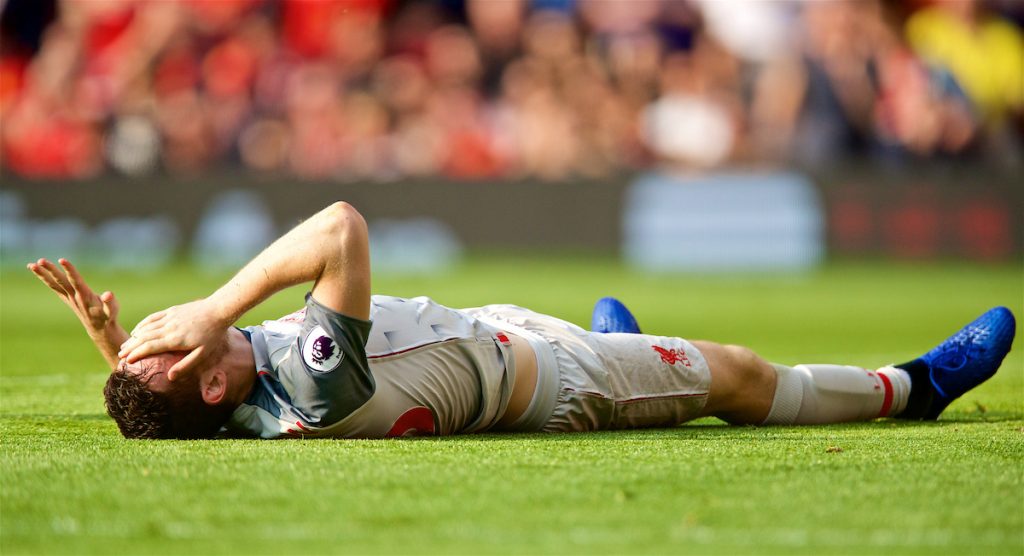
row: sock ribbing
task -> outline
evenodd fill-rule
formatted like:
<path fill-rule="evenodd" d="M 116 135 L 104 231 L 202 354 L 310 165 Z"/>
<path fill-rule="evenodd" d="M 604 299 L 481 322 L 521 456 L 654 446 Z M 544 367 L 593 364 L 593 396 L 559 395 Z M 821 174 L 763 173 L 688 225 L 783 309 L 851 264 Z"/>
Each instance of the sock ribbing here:
<path fill-rule="evenodd" d="M 795 422 L 803 401 L 803 385 L 797 371 L 790 367 L 773 364 L 777 375 L 776 388 L 771 409 L 768 415 L 762 424 L 789 425 Z"/>

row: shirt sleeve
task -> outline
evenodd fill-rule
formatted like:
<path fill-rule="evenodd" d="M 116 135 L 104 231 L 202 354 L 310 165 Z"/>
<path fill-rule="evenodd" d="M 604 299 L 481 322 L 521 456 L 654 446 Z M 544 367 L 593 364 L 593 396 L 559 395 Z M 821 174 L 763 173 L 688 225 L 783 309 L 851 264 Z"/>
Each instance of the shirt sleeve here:
<path fill-rule="evenodd" d="M 307 294 L 305 318 L 296 342 L 292 347 L 284 369 L 278 369 L 282 379 L 290 384 L 292 406 L 302 414 L 308 426 L 323 427 L 338 422 L 367 402 L 375 391 L 375 383 L 367 361 L 365 348 L 371 328 L 371 322 L 339 313 L 318 302 L 311 294 Z"/>

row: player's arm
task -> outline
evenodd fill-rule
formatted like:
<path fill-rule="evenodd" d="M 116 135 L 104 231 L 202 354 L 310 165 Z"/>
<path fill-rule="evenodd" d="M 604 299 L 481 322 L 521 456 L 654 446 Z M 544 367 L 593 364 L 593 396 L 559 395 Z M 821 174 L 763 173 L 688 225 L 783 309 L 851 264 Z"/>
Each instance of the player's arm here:
<path fill-rule="evenodd" d="M 108 291 L 98 295 L 88 286 L 84 279 L 71 262 L 65 259 L 59 259 L 60 267 L 46 259 L 41 259 L 27 265 L 28 269 L 50 288 L 77 316 L 94 344 L 112 369 L 118 367 L 118 347 L 130 337 L 117 321 L 119 305 L 113 293 Z"/>
<path fill-rule="evenodd" d="M 142 321 L 122 348 L 119 354 L 132 362 L 155 353 L 191 350 L 190 354 L 168 371 L 170 378 L 211 356 L 223 341 L 229 327 L 250 309 L 278 291 L 290 286 L 306 282 L 316 281 L 311 293 L 316 300 L 334 311 L 363 320 L 368 319 L 370 303 L 370 268 L 367 227 L 361 215 L 348 203 L 337 202 L 322 210 L 281 237 L 244 267 L 227 283 L 207 298 L 155 313 Z"/>

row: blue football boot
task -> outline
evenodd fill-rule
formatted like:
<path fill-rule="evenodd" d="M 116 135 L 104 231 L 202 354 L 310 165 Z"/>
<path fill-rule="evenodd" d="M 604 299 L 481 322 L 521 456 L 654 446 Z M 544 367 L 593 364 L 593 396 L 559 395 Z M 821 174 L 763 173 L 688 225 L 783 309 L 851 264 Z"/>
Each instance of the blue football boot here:
<path fill-rule="evenodd" d="M 596 303 L 592 315 L 591 330 L 600 333 L 641 333 L 640 327 L 631 312 L 619 301 L 612 297 L 604 297 Z"/>
<path fill-rule="evenodd" d="M 906 370 L 911 376 L 912 386 L 906 410 L 898 417 L 908 419 L 936 419 L 950 403 L 994 375 L 1009 351 L 1015 335 L 1015 320 L 1011 311 L 1005 307 L 996 307 L 985 313 L 920 358 L 896 367 Z"/>

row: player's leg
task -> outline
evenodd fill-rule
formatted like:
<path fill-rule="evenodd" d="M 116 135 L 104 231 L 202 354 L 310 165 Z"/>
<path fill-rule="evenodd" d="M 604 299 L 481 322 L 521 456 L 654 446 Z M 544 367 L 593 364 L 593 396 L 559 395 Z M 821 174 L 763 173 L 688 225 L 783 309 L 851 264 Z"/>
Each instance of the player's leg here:
<path fill-rule="evenodd" d="M 744 424 L 776 423 L 781 424 L 811 424 L 861 420 L 894 415 L 902 411 L 907 402 L 910 383 L 908 373 L 895 369 L 868 370 L 857 367 L 832 365 L 805 365 L 794 368 L 770 364 L 745 347 L 698 341 L 693 343 L 705 358 L 712 377 L 710 391 L 701 416 L 716 416 L 731 423 Z M 639 327 L 630 311 L 618 300 L 607 296 L 598 301 L 594 308 L 591 329 L 598 333 L 616 332 L 639 333 Z"/>
<path fill-rule="evenodd" d="M 769 364 L 747 348 L 703 341 L 693 343 L 704 357 L 711 372 L 711 388 L 701 416 L 715 416 L 735 424 L 783 423 L 788 424 L 810 424 L 860 420 L 893 415 L 903 409 L 909 390 L 909 378 L 905 372 L 894 369 L 871 371 L 856 367 L 829 365 L 800 366 L 793 368 Z M 622 303 L 610 296 L 598 301 L 594 308 L 591 329 L 602 333 L 615 332 L 638 333 L 639 328 L 634 317 Z M 780 402 L 773 413 L 775 398 Z M 780 382 L 782 386 L 776 396 L 776 390 Z M 653 368 L 654 373 L 664 372 Z"/>
<path fill-rule="evenodd" d="M 694 342 L 706 360 L 711 371 L 711 386 L 702 415 L 713 415 L 735 423 L 796 424 L 818 424 L 862 420 L 886 416 L 913 419 L 934 419 L 954 400 L 993 375 L 1010 349 L 1015 331 L 1013 314 L 1002 306 L 987 312 L 923 356 L 901 365 L 889 366 L 873 371 L 857 367 L 837 365 L 800 365 L 793 367 L 769 364 L 745 348 L 718 345 L 710 342 Z"/>
<path fill-rule="evenodd" d="M 592 419 L 593 425 L 571 430 L 587 430 L 595 428 L 631 428 L 649 426 L 669 426 L 699 417 L 714 416 L 735 424 L 818 424 L 862 420 L 896 415 L 906 407 L 910 390 L 910 378 L 906 371 L 891 367 L 874 371 L 857 367 L 834 365 L 804 365 L 789 367 L 769 363 L 747 348 L 704 341 L 687 341 L 680 338 L 639 334 L 585 333 L 586 350 L 571 349 L 570 355 L 579 373 L 568 367 L 562 369 L 563 377 L 580 376 L 581 380 L 569 388 L 579 400 L 577 413 L 589 416 L 607 414 L 607 419 Z"/>
<path fill-rule="evenodd" d="M 704 341 L 693 341 L 703 355 L 711 372 L 711 388 L 702 416 L 715 416 L 733 424 L 820 424 L 863 420 L 897 415 L 906 405 L 910 391 L 910 377 L 905 371 L 892 367 L 874 370 L 842 365 L 802 365 L 791 367 L 769 363 L 747 348 L 717 344 Z"/>

